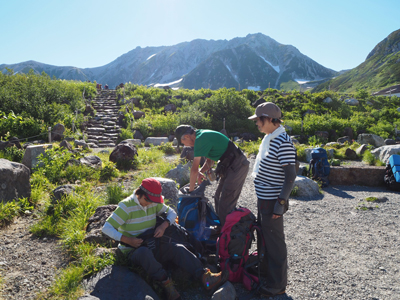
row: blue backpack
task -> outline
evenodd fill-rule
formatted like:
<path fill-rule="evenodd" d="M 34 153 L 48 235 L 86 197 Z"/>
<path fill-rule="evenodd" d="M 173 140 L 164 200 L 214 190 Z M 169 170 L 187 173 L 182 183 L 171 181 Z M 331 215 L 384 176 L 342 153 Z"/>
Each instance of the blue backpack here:
<path fill-rule="evenodd" d="M 330 165 L 328 161 L 328 158 L 327 153 L 325 149 L 320 147 L 318 147 L 311 150 L 311 159 L 309 167 L 309 171 L 310 177 L 314 180 L 323 182 L 322 183 L 322 187 L 325 187 L 329 185 L 329 181 L 328 178 L 330 171 Z"/>
<path fill-rule="evenodd" d="M 185 186 L 179 190 L 178 196 L 179 200 L 177 207 L 178 220 L 178 224 L 182 226 L 198 240 L 202 242 L 207 250 L 208 247 L 211 251 L 215 247 L 218 234 L 218 229 L 220 229 L 221 223 L 211 203 L 204 195 L 205 186 L 209 184 L 208 180 L 203 182 L 195 191 L 188 193 L 188 186 Z"/>
<path fill-rule="evenodd" d="M 386 170 L 384 178 L 384 181 L 389 189 L 396 191 L 400 191 L 400 155 L 394 154 L 389 157 L 389 158 L 388 162 L 386 166 Z"/>

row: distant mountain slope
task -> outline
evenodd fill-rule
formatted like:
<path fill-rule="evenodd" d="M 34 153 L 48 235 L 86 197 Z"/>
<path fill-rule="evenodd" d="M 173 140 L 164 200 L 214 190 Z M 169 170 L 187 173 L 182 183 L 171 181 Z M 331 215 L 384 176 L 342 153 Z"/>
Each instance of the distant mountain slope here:
<path fill-rule="evenodd" d="M 129 82 L 146 85 L 163 84 L 179 81 L 176 85 L 187 88 L 208 88 L 217 89 L 223 87 L 262 89 L 269 87 L 274 88 L 279 88 L 281 83 L 291 81 L 315 81 L 332 78 L 337 72 L 324 67 L 301 53 L 294 46 L 281 44 L 267 36 L 259 34 L 250 34 L 243 38 L 235 38 L 231 40 L 203 40 L 199 39 L 170 46 L 136 48 L 123 55 L 106 65 L 94 68 L 82 68 L 53 66 L 31 61 L 10 65 L 0 65 L 0 70 L 4 72 L 6 67 L 10 68 L 17 72 L 28 72 L 31 68 L 37 73 L 45 72 L 49 75 L 62 79 L 91 80 L 113 87 L 122 82 Z"/>
<path fill-rule="evenodd" d="M 400 29 L 392 33 L 386 38 L 374 47 L 374 48 L 369 54 L 364 62 L 355 68 L 344 74 L 337 77 L 318 86 L 313 90 L 317 92 L 329 89 L 342 92 L 353 92 L 360 88 L 368 90 L 368 91 L 377 90 L 400 83 Z"/>

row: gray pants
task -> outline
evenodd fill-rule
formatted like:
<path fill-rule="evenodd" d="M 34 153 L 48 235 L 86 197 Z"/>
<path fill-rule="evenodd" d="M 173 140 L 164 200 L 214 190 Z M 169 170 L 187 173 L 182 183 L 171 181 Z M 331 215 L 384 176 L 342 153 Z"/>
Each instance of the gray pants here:
<path fill-rule="evenodd" d="M 215 209 L 220 219 L 222 225 L 224 225 L 226 217 L 236 206 L 238 200 L 243 186 L 249 170 L 249 162 L 244 155 L 240 155 L 240 156 L 234 159 L 234 160 L 225 173 L 220 179 L 216 192 L 214 196 L 215 202 Z"/>
<path fill-rule="evenodd" d="M 277 293 L 286 288 L 287 282 L 287 250 L 285 240 L 283 220 L 283 216 L 277 219 L 272 219 L 273 212 L 275 201 L 258 200 L 258 217 L 261 227 L 266 247 L 265 262 L 264 267 L 267 274 L 266 283 L 272 293 Z"/>
<path fill-rule="evenodd" d="M 130 252 L 128 256 L 129 261 L 144 268 L 152 279 L 158 281 L 163 281 L 167 279 L 167 273 L 163 267 L 162 264 L 172 263 L 189 273 L 197 279 L 200 279 L 204 271 L 203 266 L 200 260 L 182 244 L 172 243 L 167 244 L 162 244 L 156 252 L 156 257 L 148 247 L 140 247 Z"/>

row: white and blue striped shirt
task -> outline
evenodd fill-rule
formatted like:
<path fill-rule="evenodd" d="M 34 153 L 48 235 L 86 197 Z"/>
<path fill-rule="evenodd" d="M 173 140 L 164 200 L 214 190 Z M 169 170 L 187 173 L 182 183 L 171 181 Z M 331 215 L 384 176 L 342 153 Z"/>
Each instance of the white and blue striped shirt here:
<path fill-rule="evenodd" d="M 280 194 L 285 178 L 283 166 L 296 163 L 296 150 L 289 136 L 285 132 L 274 138 L 270 143 L 268 156 L 261 160 L 258 172 L 254 180 L 255 188 L 258 199 L 265 200 L 276 200 Z"/>

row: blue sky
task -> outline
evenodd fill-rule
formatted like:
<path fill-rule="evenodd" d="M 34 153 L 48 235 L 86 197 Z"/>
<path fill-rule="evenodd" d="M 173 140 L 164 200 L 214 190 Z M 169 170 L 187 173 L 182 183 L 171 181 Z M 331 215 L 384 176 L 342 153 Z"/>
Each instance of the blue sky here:
<path fill-rule="evenodd" d="M 324 66 L 338 71 L 353 68 L 362 63 L 374 46 L 394 31 L 400 29 L 400 0 L 248 0 L 244 1 L 208 0 L 116 0 L 112 1 L 100 0 L 0 0 L 0 26 L 2 33 L 0 48 L 0 64 L 11 64 L 31 60 L 58 66 L 93 67 L 105 65 L 125 53 L 137 47 L 172 45 L 199 38 L 209 40 L 230 39 L 260 32 L 271 37 L 280 43 L 293 45 L 306 55 Z"/>

